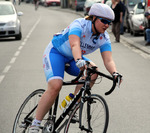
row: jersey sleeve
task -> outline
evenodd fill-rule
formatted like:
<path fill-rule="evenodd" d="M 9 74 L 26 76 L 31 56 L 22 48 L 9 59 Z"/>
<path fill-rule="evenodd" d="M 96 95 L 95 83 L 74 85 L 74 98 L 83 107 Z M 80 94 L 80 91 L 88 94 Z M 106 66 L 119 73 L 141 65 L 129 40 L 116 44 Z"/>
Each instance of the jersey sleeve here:
<path fill-rule="evenodd" d="M 76 20 L 70 25 L 69 29 L 71 29 L 69 31 L 69 35 L 77 35 L 77 36 L 81 37 L 82 30 L 80 22 L 77 20 Z"/>
<path fill-rule="evenodd" d="M 100 51 L 101 53 L 107 51 L 112 51 L 111 44 L 110 42 L 107 42 L 100 47 Z"/>
<path fill-rule="evenodd" d="M 101 53 L 105 51 L 112 51 L 111 44 L 111 42 L 109 36 L 107 32 L 105 32 L 105 40 L 103 44 L 103 45 L 100 46 L 100 51 Z"/>

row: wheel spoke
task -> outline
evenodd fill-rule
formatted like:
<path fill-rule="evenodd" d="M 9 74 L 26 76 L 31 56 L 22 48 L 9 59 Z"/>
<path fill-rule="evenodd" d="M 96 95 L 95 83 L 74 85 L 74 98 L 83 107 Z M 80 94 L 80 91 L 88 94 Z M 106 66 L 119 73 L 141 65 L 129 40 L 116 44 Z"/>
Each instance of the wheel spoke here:
<path fill-rule="evenodd" d="M 80 131 L 82 130 L 79 127 L 79 123 L 72 123 L 71 120 L 75 113 L 79 116 L 79 106 L 74 109 L 76 110 L 71 113 L 73 114 L 71 114 L 67 124 L 66 125 L 66 129 L 65 127 L 64 133 L 68 133 L 72 132 L 77 133 L 85 133 L 89 132 L 98 133 L 106 133 L 108 125 L 109 118 L 109 114 L 108 107 L 105 100 L 100 96 L 98 95 L 93 95 L 91 96 L 92 100 L 92 102 L 90 106 L 90 110 L 91 120 L 88 120 L 87 116 L 88 112 L 87 104 L 88 106 L 89 102 L 87 101 L 91 101 L 91 98 L 90 100 L 86 100 L 83 106 L 82 115 L 82 126 L 84 126 L 85 130 Z M 90 131 L 91 130 L 93 131 Z"/>

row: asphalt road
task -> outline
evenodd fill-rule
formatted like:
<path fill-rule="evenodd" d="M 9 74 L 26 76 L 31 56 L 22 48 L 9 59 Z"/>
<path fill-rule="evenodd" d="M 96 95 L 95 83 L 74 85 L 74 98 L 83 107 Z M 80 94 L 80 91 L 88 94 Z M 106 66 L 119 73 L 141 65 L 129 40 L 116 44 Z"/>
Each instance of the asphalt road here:
<path fill-rule="evenodd" d="M 42 56 L 45 48 L 51 39 L 53 34 L 61 30 L 66 27 L 76 18 L 81 17 L 80 15 L 68 12 L 64 12 L 60 10 L 54 10 L 51 7 L 47 8 L 41 7 L 35 12 L 33 4 L 27 4 L 23 3 L 19 6 L 17 5 L 16 7 L 18 11 L 23 11 L 24 15 L 21 17 L 23 37 L 21 41 L 15 41 L 12 39 L 0 39 L 0 87 L 0 133 L 11 133 L 14 119 L 21 104 L 26 97 L 34 90 L 40 88 L 46 89 L 46 83 L 44 73 L 42 67 Z M 131 47 L 128 43 L 124 42 L 118 43 L 113 43 L 114 39 L 113 35 L 110 32 L 110 36 L 112 43 L 113 57 L 116 63 L 118 71 L 123 74 L 124 80 L 122 84 L 120 89 L 116 89 L 110 96 L 105 96 L 104 93 L 109 90 L 111 83 L 104 79 L 102 81 L 100 84 L 96 84 L 93 89 L 93 93 L 97 93 L 102 95 L 106 100 L 108 104 L 110 112 L 110 121 L 108 131 L 108 133 L 150 133 L 150 116 L 149 118 L 150 111 L 150 91 L 149 87 L 150 77 L 149 79 L 150 73 L 149 69 L 150 65 L 150 59 L 148 55 L 141 51 L 135 48 Z M 101 57 L 98 50 L 92 54 L 87 56 L 96 63 L 100 70 L 108 74 L 104 67 Z M 60 100 L 70 92 L 73 92 L 73 87 L 69 87 L 71 88 L 61 90 Z M 66 74 L 65 80 L 68 80 L 72 78 Z"/>

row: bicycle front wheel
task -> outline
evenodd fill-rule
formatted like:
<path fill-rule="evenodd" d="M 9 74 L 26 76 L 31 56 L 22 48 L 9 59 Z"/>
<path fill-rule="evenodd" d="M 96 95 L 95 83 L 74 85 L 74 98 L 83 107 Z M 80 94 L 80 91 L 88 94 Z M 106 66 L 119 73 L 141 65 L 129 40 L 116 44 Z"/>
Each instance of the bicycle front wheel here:
<path fill-rule="evenodd" d="M 90 98 L 86 98 L 86 100 L 84 102 L 83 107 L 80 108 L 80 105 L 76 106 L 76 107 L 70 116 L 65 128 L 64 133 L 71 133 L 69 132 L 78 133 L 106 133 L 107 131 L 109 120 L 109 112 L 107 104 L 103 97 L 102 97 L 99 95 L 92 94 Z M 82 131 L 79 127 L 79 118 L 76 117 L 79 116 L 80 109 L 82 109 L 80 117 L 81 117 Z"/>
<path fill-rule="evenodd" d="M 25 100 L 21 106 L 17 114 L 14 122 L 13 129 L 12 133 L 28 133 L 28 129 L 31 124 L 32 121 L 35 117 L 35 111 L 37 107 L 39 101 L 41 97 L 45 90 L 41 89 L 39 89 L 35 91 L 30 94 Z"/>

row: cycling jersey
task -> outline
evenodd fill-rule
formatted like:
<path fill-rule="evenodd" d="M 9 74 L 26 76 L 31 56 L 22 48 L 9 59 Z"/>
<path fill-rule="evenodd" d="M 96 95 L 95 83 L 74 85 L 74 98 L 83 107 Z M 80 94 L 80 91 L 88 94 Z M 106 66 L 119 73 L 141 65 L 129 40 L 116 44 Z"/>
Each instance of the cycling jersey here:
<path fill-rule="evenodd" d="M 58 52 L 59 51 L 55 49 L 52 45 L 53 44 L 49 45 L 48 46 L 45 51 L 43 57 L 43 66 L 47 82 L 48 81 L 52 79 L 59 79 L 63 80 L 64 76 L 64 71 L 65 71 L 69 74 L 73 76 L 78 76 L 78 75 L 80 71 L 78 67 L 77 67 L 74 59 L 69 59 Z M 65 69 L 65 65 L 67 63 L 71 65 Z M 84 60 L 91 61 L 88 58 L 84 57 L 83 58 Z"/>
<path fill-rule="evenodd" d="M 67 57 L 69 58 L 73 58 L 72 52 L 71 49 L 69 42 L 69 35 L 76 35 L 80 37 L 80 45 L 82 52 L 83 56 L 84 55 L 91 53 L 97 49 L 100 48 L 101 53 L 102 52 L 107 51 L 111 51 L 111 44 L 109 36 L 106 30 L 104 33 L 105 34 L 101 34 L 98 36 L 94 36 L 92 30 L 92 22 L 89 20 L 85 20 L 84 18 L 80 18 L 78 19 L 77 19 L 70 24 L 70 26 L 69 26 L 60 33 L 54 35 L 53 40 L 52 38 L 52 43 L 54 47 L 55 48 L 62 54 Z"/>
<path fill-rule="evenodd" d="M 85 55 L 91 53 L 97 49 L 100 48 L 100 52 L 109 51 L 111 51 L 111 44 L 108 33 L 106 31 L 98 36 L 94 36 L 92 30 L 92 22 L 83 18 L 79 18 L 81 19 L 77 19 L 74 21 L 65 29 L 60 33 L 55 34 L 52 40 L 49 44 L 45 50 L 43 57 L 43 65 L 46 78 L 47 82 L 48 81 L 52 79 L 59 79 L 63 80 L 64 76 L 65 66 L 66 62 L 70 64 L 70 67 L 66 70 L 70 75 L 77 76 L 79 73 L 79 68 L 76 67 L 69 42 L 69 35 L 76 35 L 80 37 L 80 46 L 82 51 L 82 55 Z M 89 59 L 83 56 L 82 58 L 89 61 Z"/>

